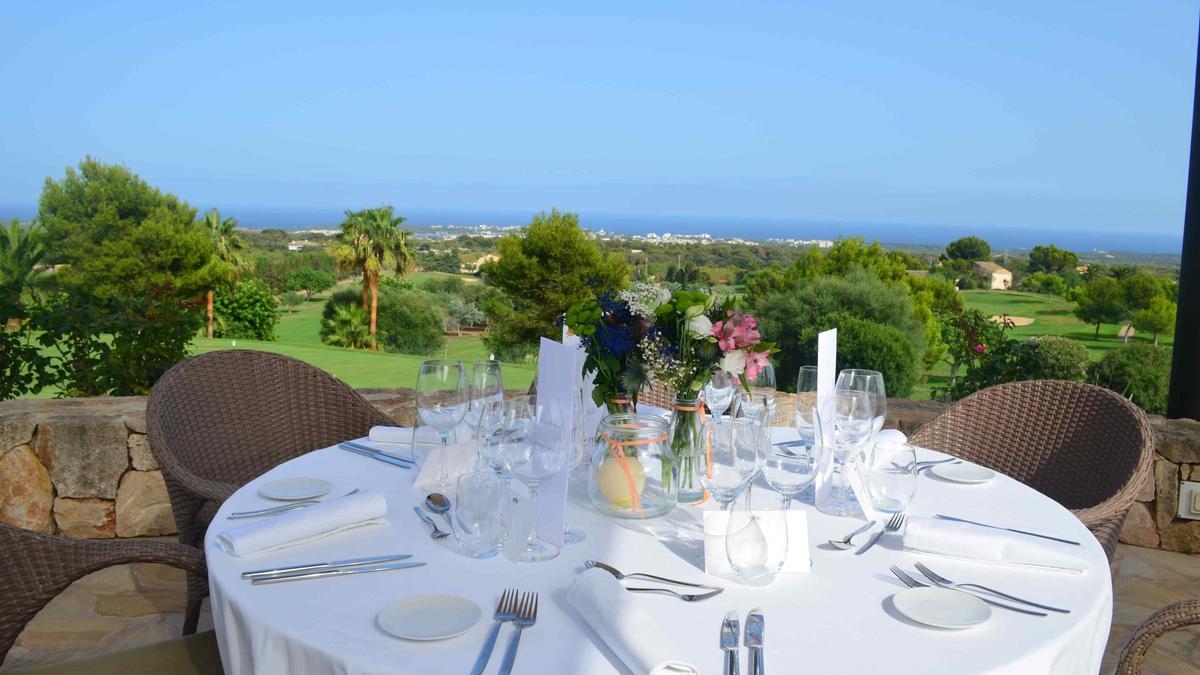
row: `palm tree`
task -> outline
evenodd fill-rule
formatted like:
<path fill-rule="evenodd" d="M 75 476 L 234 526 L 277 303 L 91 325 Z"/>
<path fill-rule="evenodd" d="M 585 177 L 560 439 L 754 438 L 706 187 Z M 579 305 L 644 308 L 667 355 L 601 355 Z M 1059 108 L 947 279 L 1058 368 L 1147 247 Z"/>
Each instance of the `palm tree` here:
<path fill-rule="evenodd" d="M 222 219 L 218 210 L 214 208 L 206 213 L 203 220 L 208 229 L 215 247 L 213 262 L 218 276 L 235 285 L 241 273 L 249 270 L 251 263 L 245 252 L 247 246 L 244 240 L 236 233 L 237 221 L 231 217 Z M 206 308 L 207 318 L 207 337 L 212 338 L 214 334 L 214 303 L 215 289 L 210 288 L 207 294 Z"/>
<path fill-rule="evenodd" d="M 46 253 L 41 236 L 39 224 L 35 221 L 29 228 L 22 228 L 19 220 L 14 218 L 7 229 L 0 226 L 0 300 L 9 306 L 0 312 L 0 332 L 5 329 L 5 318 L 19 324 L 22 315 L 21 306 L 21 297 L 24 290 L 32 284 L 39 273 L 37 266 Z"/>
<path fill-rule="evenodd" d="M 373 348 L 377 346 L 376 339 L 379 278 L 382 270 L 393 269 L 402 274 L 407 273 L 413 262 L 413 257 L 407 246 L 407 237 L 410 233 L 398 227 L 406 220 L 401 216 L 395 216 L 393 206 L 382 206 L 377 208 L 346 212 L 346 217 L 336 243 L 330 251 L 337 261 L 340 268 L 360 270 L 363 278 L 362 303 L 364 310 L 369 309 L 369 331 Z"/>

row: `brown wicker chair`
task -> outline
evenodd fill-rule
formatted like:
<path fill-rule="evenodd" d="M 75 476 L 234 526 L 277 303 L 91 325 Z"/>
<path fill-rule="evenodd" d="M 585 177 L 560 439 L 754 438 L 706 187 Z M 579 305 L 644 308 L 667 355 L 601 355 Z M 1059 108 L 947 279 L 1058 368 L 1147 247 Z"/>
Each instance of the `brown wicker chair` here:
<path fill-rule="evenodd" d="M 204 575 L 205 564 L 202 552 L 179 544 L 129 540 L 119 541 L 77 540 L 37 533 L 0 523 L 0 548 L 4 553 L 4 564 L 0 571 L 0 663 L 5 658 L 26 624 L 51 600 L 76 580 L 92 572 L 115 565 L 136 562 L 161 563 L 184 569 L 191 574 Z M 62 665 L 22 671 L 32 673 L 86 673 L 93 675 L 112 673 L 221 673 L 220 661 L 213 632 L 208 632 L 120 653 Z"/>
<path fill-rule="evenodd" d="M 668 410 L 672 409 L 675 393 L 672 387 L 662 382 L 655 380 L 643 388 L 639 394 L 638 401 L 639 403 L 657 407 Z"/>
<path fill-rule="evenodd" d="M 1175 603 L 1157 612 L 1137 627 L 1122 651 L 1116 672 L 1117 675 L 1138 675 L 1143 672 L 1149 650 L 1153 642 L 1164 634 L 1180 628 L 1200 624 L 1200 598 Z"/>
<path fill-rule="evenodd" d="M 998 470 L 1042 492 L 1069 509 L 1094 533 L 1111 561 L 1121 527 L 1139 489 L 1150 473 L 1154 438 L 1142 410 L 1112 391 L 1084 383 L 1050 380 L 1034 380 L 997 385 L 969 395 L 920 428 L 910 439 L 914 445 L 938 450 Z"/>
<path fill-rule="evenodd" d="M 286 356 L 247 350 L 224 350 L 192 357 L 174 366 L 155 384 L 146 406 L 148 441 L 164 474 L 181 543 L 200 548 L 209 522 L 219 505 L 244 484 L 277 465 L 308 452 L 352 438 L 365 436 L 372 425 L 390 425 L 394 422 L 347 385 L 316 367 Z M 189 605 L 185 620 L 185 633 L 194 631 L 200 608 L 198 599 L 207 594 L 207 577 L 189 574 Z"/>

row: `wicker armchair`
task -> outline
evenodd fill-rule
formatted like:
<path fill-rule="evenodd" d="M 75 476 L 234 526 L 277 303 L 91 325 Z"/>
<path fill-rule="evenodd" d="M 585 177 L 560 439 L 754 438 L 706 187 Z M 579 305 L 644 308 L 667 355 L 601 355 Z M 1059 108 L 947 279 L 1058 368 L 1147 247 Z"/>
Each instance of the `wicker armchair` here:
<path fill-rule="evenodd" d="M 961 400 L 919 429 L 910 439 L 914 445 L 938 450 L 998 470 L 1044 493 L 1072 511 L 1097 536 L 1111 562 L 1123 522 L 1151 468 L 1154 438 L 1142 410 L 1112 391 L 1084 383 L 1052 380 L 1035 380 L 1003 384 L 987 388 Z"/>
<path fill-rule="evenodd" d="M 110 566 L 135 562 L 161 563 L 184 569 L 191 574 L 204 575 L 205 564 L 202 552 L 179 544 L 129 540 L 121 541 L 77 540 L 37 533 L 0 523 L 0 550 L 4 551 L 4 564 L 0 569 L 0 660 L 2 662 L 26 624 L 51 600 L 76 580 L 90 573 Z M 24 672 L 66 673 L 75 672 L 97 675 L 113 672 L 166 673 L 221 673 L 215 639 L 211 632 L 149 646 L 135 651 Z"/>
<path fill-rule="evenodd" d="M 1143 672 L 1148 651 L 1155 640 L 1164 634 L 1180 628 L 1200 624 L 1200 599 L 1178 602 L 1158 611 L 1137 627 L 1122 651 L 1116 672 L 1117 675 L 1138 675 Z"/>
<path fill-rule="evenodd" d="M 287 356 L 247 350 L 224 350 L 192 357 L 174 366 L 154 386 L 147 404 L 147 429 L 149 444 L 164 474 L 181 543 L 199 548 L 216 508 L 238 488 L 273 467 L 308 452 L 352 438 L 365 436 L 372 425 L 390 425 L 394 422 L 347 385 L 315 367 Z M 207 595 L 206 575 L 189 574 L 189 605 L 185 620 L 185 633 L 194 631 L 200 607 L 198 599 Z"/>

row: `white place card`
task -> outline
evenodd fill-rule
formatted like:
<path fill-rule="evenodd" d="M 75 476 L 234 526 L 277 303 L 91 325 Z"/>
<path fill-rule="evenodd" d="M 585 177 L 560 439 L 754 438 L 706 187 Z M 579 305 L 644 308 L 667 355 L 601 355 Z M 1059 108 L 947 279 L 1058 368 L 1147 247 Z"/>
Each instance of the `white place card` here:
<path fill-rule="evenodd" d="M 717 510 L 705 510 L 703 514 L 704 552 L 705 572 L 712 575 L 731 578 L 733 574 L 726 552 L 726 532 L 728 525 L 728 512 Z M 811 568 L 811 545 L 808 532 L 807 512 L 798 508 L 787 511 L 788 543 L 787 557 L 780 573 L 791 573 L 808 572 Z"/>
<path fill-rule="evenodd" d="M 570 443 L 570 422 L 572 418 L 574 397 L 579 397 L 583 352 L 578 339 L 569 337 L 567 345 L 542 337 L 539 350 L 537 390 L 538 405 L 556 409 L 553 415 L 564 422 L 564 443 Z M 535 527 L 539 538 L 561 547 L 564 543 L 569 466 L 564 466 L 562 471 L 542 483 L 538 489 L 538 510 Z"/>
<path fill-rule="evenodd" d="M 533 529 L 537 513 L 531 499 L 510 490 L 506 497 L 511 500 L 509 510 L 510 524 L 509 531 L 502 550 L 502 554 L 511 561 L 518 562 L 530 533 Z"/>
<path fill-rule="evenodd" d="M 829 449 L 833 447 L 834 439 L 835 390 L 836 384 L 837 332 L 836 328 L 818 334 L 817 407 L 821 422 L 820 427 L 822 438 L 817 440 L 819 447 Z M 815 481 L 815 502 L 819 507 L 828 501 L 833 487 L 834 464 L 832 452 L 824 451 L 815 456 L 818 461 L 818 471 Z"/>

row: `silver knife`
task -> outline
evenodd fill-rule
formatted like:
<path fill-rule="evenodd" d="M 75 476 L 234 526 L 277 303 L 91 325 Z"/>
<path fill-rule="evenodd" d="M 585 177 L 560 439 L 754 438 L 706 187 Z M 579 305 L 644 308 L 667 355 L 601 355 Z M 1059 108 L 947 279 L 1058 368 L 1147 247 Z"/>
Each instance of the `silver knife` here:
<path fill-rule="evenodd" d="M 391 456 L 381 452 L 374 452 L 343 444 L 338 445 L 341 449 L 366 457 L 406 469 L 410 468 L 414 465 L 407 460 Z"/>
<path fill-rule="evenodd" d="M 425 566 L 425 562 L 400 562 L 375 566 L 341 567 L 271 576 L 257 577 L 252 580 L 252 584 L 257 585 L 327 577 L 405 569 Z"/>
<path fill-rule="evenodd" d="M 763 614 L 761 608 L 754 608 L 748 615 L 746 621 L 744 642 L 749 652 L 748 675 L 765 675 L 765 668 L 763 658 Z"/>
<path fill-rule="evenodd" d="M 720 639 L 720 645 L 725 655 L 724 675 L 739 675 L 740 671 L 739 660 L 739 622 L 737 610 L 730 610 L 726 614 L 721 626 Z"/>
<path fill-rule="evenodd" d="M 376 565 L 411 558 L 411 554 L 389 554 L 382 556 L 377 556 L 307 564 L 276 568 L 255 570 L 243 572 L 241 576 L 245 579 L 322 569 L 338 567 L 350 567 L 366 565 Z"/>
<path fill-rule="evenodd" d="M 1028 535 L 1072 545 L 1081 546 L 1080 542 L 1038 533 L 1012 528 L 997 526 L 947 515 L 941 514 L 936 514 L 935 518 L 971 524 L 988 528 L 1001 530 Z"/>
<path fill-rule="evenodd" d="M 861 555 L 875 545 L 885 532 L 887 528 L 885 526 L 875 533 L 872 536 L 865 545 L 855 552 L 855 555 Z"/>

